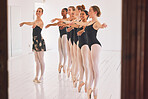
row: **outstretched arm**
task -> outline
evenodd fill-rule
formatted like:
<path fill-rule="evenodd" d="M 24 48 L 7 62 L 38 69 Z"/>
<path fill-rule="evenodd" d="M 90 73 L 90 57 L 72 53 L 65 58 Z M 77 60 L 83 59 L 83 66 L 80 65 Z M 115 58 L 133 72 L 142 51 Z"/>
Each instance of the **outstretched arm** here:
<path fill-rule="evenodd" d="M 56 19 L 52 19 L 51 21 L 52 23 L 56 21 L 57 20 L 58 21 L 62 21 L 66 19 L 54 18 Z"/>
<path fill-rule="evenodd" d="M 55 26 L 59 25 L 59 22 L 57 23 L 45 25 L 47 26 L 44 28 L 49 28 L 51 26 Z"/>
<path fill-rule="evenodd" d="M 21 24 L 20 22 L 20 26 L 21 28 L 24 24 L 27 25 L 34 25 L 34 22 L 22 22 Z"/>
<path fill-rule="evenodd" d="M 82 26 L 87 26 L 89 22 L 80 22 L 74 21 L 70 24 L 76 24 Z"/>
<path fill-rule="evenodd" d="M 98 30 L 99 28 L 103 28 L 102 29 L 107 27 L 107 26 L 105 23 L 101 24 L 100 22 L 96 22 L 93 27 L 94 27 L 94 29 Z"/>

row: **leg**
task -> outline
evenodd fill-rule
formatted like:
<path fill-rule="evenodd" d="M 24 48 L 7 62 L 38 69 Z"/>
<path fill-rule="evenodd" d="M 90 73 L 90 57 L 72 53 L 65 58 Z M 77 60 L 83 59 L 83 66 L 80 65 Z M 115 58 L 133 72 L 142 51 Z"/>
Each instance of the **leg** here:
<path fill-rule="evenodd" d="M 89 49 L 88 53 L 89 67 L 89 72 L 90 76 L 89 74 L 89 80 L 87 94 L 89 99 L 91 98 L 92 88 L 92 86 L 94 78 L 94 74 L 92 61 L 91 56 L 91 51 Z"/>
<path fill-rule="evenodd" d="M 89 65 L 88 58 L 88 53 L 89 49 L 88 45 L 83 45 L 81 49 L 82 56 L 84 69 L 85 73 L 85 79 L 86 77 L 85 82 L 85 92 L 87 92 L 88 80 L 88 63 Z"/>
<path fill-rule="evenodd" d="M 40 70 L 40 64 L 38 54 L 38 52 L 34 51 L 35 58 L 36 66 L 36 76 L 34 80 L 32 81 L 37 82 L 38 82 L 38 78 Z"/>
<path fill-rule="evenodd" d="M 40 51 L 39 53 L 38 51 L 39 61 L 41 65 L 41 71 L 40 82 L 43 78 L 43 77 L 45 69 L 44 56 L 44 51 Z"/>
<path fill-rule="evenodd" d="M 63 56 L 62 49 L 62 44 L 60 36 L 58 40 L 58 45 L 59 57 L 59 65 L 58 69 L 59 73 L 61 73 L 62 63 Z"/>
<path fill-rule="evenodd" d="M 74 58 L 75 62 L 75 76 L 78 80 L 78 72 L 79 70 L 78 63 L 77 50 L 78 47 L 76 43 L 74 46 L 74 56 L 75 60 Z"/>
<path fill-rule="evenodd" d="M 73 80 L 74 70 L 74 61 L 73 50 L 73 46 L 71 42 L 71 40 L 69 40 L 70 48 L 70 52 L 72 63 L 71 72 L 72 78 Z"/>
<path fill-rule="evenodd" d="M 92 48 L 91 52 L 91 56 L 93 65 L 94 77 L 94 88 L 93 89 L 94 97 L 97 99 L 96 96 L 97 98 L 98 88 L 99 74 L 99 68 L 98 70 L 99 60 L 99 54 L 100 56 L 101 49 L 100 45 L 96 44 L 94 44 L 93 46 L 92 44 L 91 50 Z"/>
<path fill-rule="evenodd" d="M 71 60 L 70 47 L 70 45 L 68 39 L 67 41 L 67 50 L 68 58 L 68 62 L 67 75 L 69 79 L 70 73 Z"/>
<path fill-rule="evenodd" d="M 79 79 L 79 83 L 78 92 L 80 92 L 82 87 L 84 84 L 83 80 L 84 72 L 83 62 L 82 59 L 81 50 L 78 46 L 77 51 L 77 53 L 78 63 L 80 75 Z"/>
<path fill-rule="evenodd" d="M 75 88 L 77 86 L 78 72 L 78 63 L 77 59 L 78 61 L 77 56 L 77 44 L 74 43 L 73 45 L 73 49 L 74 61 L 74 72 L 73 79 L 74 77 L 73 83 Z"/>
<path fill-rule="evenodd" d="M 63 35 L 62 38 L 62 42 L 63 54 L 64 58 L 63 69 L 64 74 L 65 72 L 65 66 L 67 59 L 67 51 L 66 47 L 68 46 L 66 46 L 67 40 L 67 35 Z"/>

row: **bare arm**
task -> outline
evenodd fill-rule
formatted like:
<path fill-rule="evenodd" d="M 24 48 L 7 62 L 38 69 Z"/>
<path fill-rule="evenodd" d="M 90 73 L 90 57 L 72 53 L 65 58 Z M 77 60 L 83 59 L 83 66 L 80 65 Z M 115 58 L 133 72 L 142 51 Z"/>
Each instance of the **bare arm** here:
<path fill-rule="evenodd" d="M 67 32 L 69 32 L 74 28 L 71 27 L 70 26 L 67 30 Z"/>
<path fill-rule="evenodd" d="M 45 25 L 47 26 L 44 28 L 47 28 L 51 26 L 55 26 L 59 25 L 59 22 L 57 23 Z"/>
<path fill-rule="evenodd" d="M 31 25 L 29 26 L 34 25 L 34 22 L 22 22 L 21 24 L 20 22 L 20 26 L 21 28 L 24 24 L 27 25 Z"/>
<path fill-rule="evenodd" d="M 76 24 L 82 26 L 87 26 L 89 22 L 79 22 L 75 21 L 70 24 Z"/>
<path fill-rule="evenodd" d="M 105 23 L 101 24 L 100 22 L 96 22 L 93 27 L 96 31 L 97 30 L 100 28 L 102 28 L 102 29 L 107 27 L 107 25 Z"/>
<path fill-rule="evenodd" d="M 85 32 L 85 25 L 82 30 L 78 31 L 77 34 L 78 36 L 82 35 L 83 32 Z"/>
<path fill-rule="evenodd" d="M 56 20 L 59 21 L 66 21 L 68 19 L 64 19 L 56 18 L 51 20 L 52 23 L 56 21 Z"/>

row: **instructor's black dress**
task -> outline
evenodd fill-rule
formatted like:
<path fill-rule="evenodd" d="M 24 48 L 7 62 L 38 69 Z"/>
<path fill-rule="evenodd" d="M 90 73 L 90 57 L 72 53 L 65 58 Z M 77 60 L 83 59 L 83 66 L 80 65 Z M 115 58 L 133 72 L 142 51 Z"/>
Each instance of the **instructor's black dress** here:
<path fill-rule="evenodd" d="M 36 26 L 33 30 L 33 49 L 32 47 L 33 51 L 38 51 L 36 52 L 42 51 L 46 51 L 45 41 L 44 40 L 41 35 L 41 33 L 42 29 L 38 26 Z"/>

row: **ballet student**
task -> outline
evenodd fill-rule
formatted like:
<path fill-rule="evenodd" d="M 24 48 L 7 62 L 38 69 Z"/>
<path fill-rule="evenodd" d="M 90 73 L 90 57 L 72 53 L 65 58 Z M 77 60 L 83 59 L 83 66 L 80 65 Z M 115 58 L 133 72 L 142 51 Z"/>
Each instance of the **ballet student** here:
<path fill-rule="evenodd" d="M 87 35 L 88 39 L 88 45 L 90 50 L 89 53 L 88 57 L 89 59 L 89 71 L 90 75 L 88 87 L 87 94 L 89 99 L 91 98 L 91 94 L 93 91 L 94 99 L 97 99 L 98 88 L 99 74 L 99 70 L 98 66 L 99 62 L 99 57 L 101 49 L 101 44 L 97 38 L 96 35 L 97 37 L 97 31 L 101 28 L 105 28 L 108 26 L 105 23 L 101 24 L 97 18 L 98 17 L 100 17 L 101 13 L 100 8 L 97 6 L 91 6 L 89 10 L 89 18 L 93 19 L 92 20 L 88 22 L 72 22 L 78 25 L 85 26 L 86 26 L 85 31 Z M 92 85 L 94 81 L 94 86 L 92 90 Z"/>
<path fill-rule="evenodd" d="M 27 25 L 32 26 L 33 30 L 33 47 L 32 49 L 34 52 L 36 64 L 36 75 L 34 80 L 33 81 L 33 82 L 40 83 L 41 83 L 43 79 L 43 75 L 45 70 L 44 55 L 44 51 L 46 51 L 45 41 L 44 40 L 42 36 L 41 37 L 41 32 L 44 24 L 41 18 L 41 17 L 43 14 L 43 10 L 42 8 L 38 8 L 36 12 L 36 16 L 37 16 L 36 20 L 33 22 L 24 22 L 20 23 L 20 27 L 24 26 L 22 25 Z M 40 79 L 39 76 L 39 72 L 41 72 Z"/>
<path fill-rule="evenodd" d="M 59 26 L 59 28 L 60 36 L 58 40 L 58 44 L 59 58 L 59 65 L 58 69 L 59 73 L 61 73 L 61 69 L 63 66 L 63 71 L 65 74 L 65 68 L 66 68 L 65 64 L 66 66 L 67 56 L 67 44 L 66 46 L 67 40 L 67 27 L 61 26 Z M 61 12 L 61 15 L 64 17 L 61 19 L 67 19 L 67 13 L 68 9 L 67 8 L 63 8 Z M 58 22 L 59 23 L 49 24 L 44 28 L 49 28 L 51 26 L 56 26 L 61 24 Z M 64 57 L 64 61 L 62 65 L 62 63 Z"/>
<path fill-rule="evenodd" d="M 74 68 L 73 81 L 74 87 L 78 86 L 77 85 L 77 83 L 79 75 L 79 68 L 78 59 L 77 55 L 78 57 L 77 53 L 78 54 L 77 50 L 78 46 L 78 38 L 77 31 L 78 27 L 74 27 L 73 31 L 74 29 L 73 34 L 73 53 L 74 57 L 73 55 L 74 59 L 74 66 L 73 70 Z M 85 6 L 83 5 L 79 5 L 77 6 L 76 7 L 75 11 L 76 19 L 73 21 L 79 21 L 77 22 L 81 21 L 80 14 L 82 10 L 85 10 Z"/>
<path fill-rule="evenodd" d="M 80 92 L 83 85 L 85 85 L 85 92 L 87 92 L 87 88 L 88 84 L 87 85 L 88 81 L 88 63 L 89 65 L 88 60 L 88 53 L 89 49 L 88 44 L 88 40 L 87 40 L 88 38 L 86 33 L 85 32 L 85 27 L 83 26 L 79 26 L 79 28 L 77 30 L 78 39 L 79 45 L 78 43 L 77 53 L 79 66 L 79 70 L 80 74 L 79 81 L 78 92 Z M 84 10 L 82 10 L 80 14 L 81 22 L 87 22 L 88 16 L 88 11 Z M 83 81 L 84 73 L 85 71 L 85 84 Z"/>
<path fill-rule="evenodd" d="M 73 28 L 72 27 L 68 27 L 67 30 L 67 48 L 68 62 L 67 75 L 69 79 L 70 73 L 70 71 L 72 76 L 74 74 L 74 70 L 73 72 L 74 69 L 73 70 L 74 65 L 73 49 L 72 45 L 73 47 Z M 68 8 L 68 12 L 69 18 L 65 19 L 56 18 L 50 21 L 52 22 L 57 21 L 55 20 L 62 21 L 72 21 L 76 19 L 75 14 L 75 7 L 73 6 L 69 6 Z M 71 66 L 72 64 L 72 68 Z"/>

